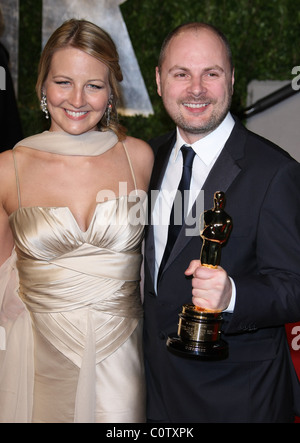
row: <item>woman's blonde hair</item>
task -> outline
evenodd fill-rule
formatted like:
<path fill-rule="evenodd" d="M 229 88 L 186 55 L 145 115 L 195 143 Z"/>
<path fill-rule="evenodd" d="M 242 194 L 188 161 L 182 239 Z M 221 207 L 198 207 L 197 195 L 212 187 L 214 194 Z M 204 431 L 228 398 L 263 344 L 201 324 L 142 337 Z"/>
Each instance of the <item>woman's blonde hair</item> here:
<path fill-rule="evenodd" d="M 116 105 L 120 97 L 120 91 L 119 84 L 123 79 L 122 72 L 119 63 L 119 56 L 115 45 L 109 34 L 95 24 L 85 20 L 70 19 L 62 24 L 50 37 L 42 53 L 38 68 L 38 76 L 36 86 L 36 90 L 39 100 L 41 100 L 42 89 L 49 72 L 53 55 L 58 50 L 67 47 L 73 47 L 82 51 L 94 57 L 106 65 L 109 70 L 109 80 L 112 98 L 109 103 L 112 104 L 109 124 L 107 124 L 107 117 L 105 112 L 98 125 L 98 129 L 104 131 L 110 129 L 114 131 L 121 141 L 125 136 L 125 130 L 118 122 Z"/>

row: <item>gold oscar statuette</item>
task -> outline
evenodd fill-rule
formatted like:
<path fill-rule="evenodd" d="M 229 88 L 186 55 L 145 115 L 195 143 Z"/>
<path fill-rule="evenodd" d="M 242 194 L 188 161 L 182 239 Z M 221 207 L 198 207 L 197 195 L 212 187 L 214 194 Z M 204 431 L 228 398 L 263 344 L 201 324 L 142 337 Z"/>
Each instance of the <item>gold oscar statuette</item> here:
<path fill-rule="evenodd" d="M 222 311 L 209 310 L 190 304 L 186 304 L 182 306 L 182 311 L 179 315 L 179 319 L 177 335 L 173 334 L 168 337 L 167 344 L 168 349 L 173 353 L 179 356 L 204 360 L 222 360 L 228 358 L 228 344 L 221 337 Z M 206 267 L 217 268 L 220 262 L 221 256 L 221 248 L 227 241 L 232 229 L 232 218 L 224 211 L 225 201 L 225 194 L 221 190 L 214 193 L 214 207 L 202 214 L 200 233 L 203 241 L 200 257 L 201 265 Z"/>

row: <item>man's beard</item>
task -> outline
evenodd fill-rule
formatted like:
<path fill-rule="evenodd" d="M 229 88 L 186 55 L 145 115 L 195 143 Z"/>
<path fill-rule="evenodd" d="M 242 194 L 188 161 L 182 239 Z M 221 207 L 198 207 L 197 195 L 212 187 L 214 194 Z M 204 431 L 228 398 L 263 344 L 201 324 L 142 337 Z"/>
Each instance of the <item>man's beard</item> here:
<path fill-rule="evenodd" d="M 187 119 L 185 119 L 179 112 L 177 115 L 173 115 L 172 117 L 176 125 L 181 129 L 187 133 L 192 134 L 200 134 L 198 135 L 208 134 L 216 129 L 222 122 L 224 120 L 230 109 L 232 100 L 232 91 L 229 90 L 227 100 L 224 104 L 224 108 L 220 111 L 216 110 L 216 112 L 212 114 L 209 120 L 203 123 L 195 124 L 190 124 Z M 199 97 L 198 100 L 203 103 L 215 104 L 216 102 L 214 100 L 203 97 Z M 188 98 L 185 100 L 181 100 L 180 103 L 186 103 L 193 102 L 196 100 L 193 98 Z"/>

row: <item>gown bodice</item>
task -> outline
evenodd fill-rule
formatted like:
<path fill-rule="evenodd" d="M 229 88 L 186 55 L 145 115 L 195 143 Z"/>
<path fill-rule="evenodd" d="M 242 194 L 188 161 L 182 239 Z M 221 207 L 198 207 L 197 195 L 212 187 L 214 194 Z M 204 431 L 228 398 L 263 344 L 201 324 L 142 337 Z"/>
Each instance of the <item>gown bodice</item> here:
<path fill-rule="evenodd" d="M 116 289 L 126 281 L 131 282 L 138 281 L 141 261 L 140 247 L 143 234 L 143 225 L 139 223 L 131 223 L 129 219 L 131 211 L 137 203 L 129 201 L 129 196 L 123 196 L 114 200 L 98 203 L 88 229 L 84 233 L 79 227 L 71 211 L 66 207 L 22 207 L 10 215 L 10 225 L 14 236 L 18 258 L 18 268 L 22 289 L 22 293 L 26 294 L 26 302 L 34 312 L 56 311 L 73 309 L 75 301 L 78 307 L 105 300 L 105 290 L 99 299 L 99 284 L 110 280 Z M 78 301 L 82 294 L 82 286 L 89 294 L 85 300 Z M 49 287 L 44 285 L 51 280 L 51 295 L 48 300 Z M 93 284 L 94 280 L 98 289 L 94 295 Z M 72 290 L 72 297 L 67 290 L 71 284 Z M 79 273 L 81 279 L 75 280 Z"/>

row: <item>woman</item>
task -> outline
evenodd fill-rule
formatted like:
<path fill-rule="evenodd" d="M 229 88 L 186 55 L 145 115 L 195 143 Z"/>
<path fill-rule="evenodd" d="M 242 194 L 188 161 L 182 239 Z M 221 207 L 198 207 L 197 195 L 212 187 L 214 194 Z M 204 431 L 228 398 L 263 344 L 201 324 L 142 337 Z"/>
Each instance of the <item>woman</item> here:
<path fill-rule="evenodd" d="M 153 162 L 152 149 L 144 142 L 126 135 L 116 119 L 116 104 L 118 97 L 118 84 L 122 79 L 116 48 L 108 34 L 90 22 L 71 19 L 56 30 L 50 38 L 41 56 L 36 87 L 42 109 L 51 121 L 50 130 L 23 140 L 11 150 L 0 155 L 0 283 L 2 290 L 2 311 L 0 319 L 0 365 L 1 369 L 0 421 L 61 422 L 144 422 L 144 384 L 141 342 L 142 312 L 139 289 L 143 224 L 137 217 L 129 217 L 142 211 L 141 198 L 147 190 Z M 12 296 L 13 278 L 18 284 L 18 291 Z"/>

